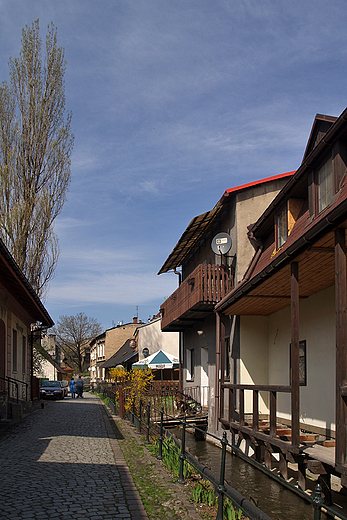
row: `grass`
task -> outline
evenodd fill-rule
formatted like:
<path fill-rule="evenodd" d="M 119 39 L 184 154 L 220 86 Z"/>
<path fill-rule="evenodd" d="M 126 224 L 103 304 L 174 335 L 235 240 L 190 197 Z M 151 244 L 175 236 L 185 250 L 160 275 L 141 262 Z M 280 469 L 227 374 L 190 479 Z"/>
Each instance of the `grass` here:
<path fill-rule="evenodd" d="M 135 483 L 148 516 L 150 520 L 167 519 L 178 520 L 190 518 L 190 514 L 182 505 L 175 492 L 173 480 L 165 480 L 165 476 L 163 476 L 160 463 L 156 459 L 152 458 L 146 447 L 142 444 L 145 440 L 139 436 L 135 439 L 129 433 L 129 426 L 125 423 L 117 421 L 117 427 L 122 435 L 123 439 L 117 438 L 124 456 Z"/>

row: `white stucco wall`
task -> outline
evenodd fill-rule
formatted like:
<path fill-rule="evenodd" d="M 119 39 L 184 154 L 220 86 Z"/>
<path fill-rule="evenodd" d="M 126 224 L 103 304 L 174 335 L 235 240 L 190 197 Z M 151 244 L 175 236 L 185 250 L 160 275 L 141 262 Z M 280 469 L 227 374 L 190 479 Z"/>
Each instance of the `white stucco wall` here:
<path fill-rule="evenodd" d="M 258 316 L 242 316 L 240 324 L 240 382 L 244 384 L 256 384 L 263 385 L 268 384 L 268 349 L 267 345 L 268 339 L 268 322 L 266 317 Z M 252 391 L 245 391 L 245 413 L 251 413 L 253 408 L 252 400 L 253 398 Z M 262 393 L 259 396 L 259 411 L 262 413 L 267 413 L 267 395 Z"/>
<path fill-rule="evenodd" d="M 236 197 L 236 223 L 235 227 L 237 236 L 237 257 L 236 284 L 241 281 L 249 265 L 250 261 L 254 254 L 254 249 L 247 235 L 248 230 L 247 226 L 256 222 L 260 216 L 269 205 L 288 179 L 284 178 L 279 180 L 257 186 L 240 192 Z"/>
<path fill-rule="evenodd" d="M 306 340 L 306 352 L 307 386 L 300 386 L 300 422 L 329 430 L 335 430 L 335 315 L 334 286 L 300 301 L 299 314 L 299 340 Z M 290 385 L 290 344 L 291 340 L 290 307 L 288 307 L 268 317 L 245 316 L 241 317 L 241 361 L 240 366 L 242 383 L 278 385 Z M 291 407 L 289 394 L 277 394 L 277 411 L 279 416 L 290 420 Z M 245 407 L 246 414 L 252 411 L 251 392 L 246 392 Z M 267 395 L 264 399 L 260 399 L 260 411 L 266 413 Z"/>
<path fill-rule="evenodd" d="M 299 312 L 299 340 L 306 340 L 306 348 L 307 386 L 300 386 L 300 421 L 325 429 L 335 429 L 335 315 L 334 286 L 300 301 Z M 289 384 L 290 350 L 291 333 L 290 326 L 290 307 L 274 314 L 268 318 L 268 361 L 269 384 Z M 290 419 L 290 399 L 288 395 L 278 394 L 278 415 Z"/>
<path fill-rule="evenodd" d="M 173 355 L 178 358 L 179 354 L 179 332 L 161 332 L 161 319 L 159 318 L 144 325 L 142 325 L 137 328 L 135 336 L 138 344 L 139 360 L 145 358 L 142 352 L 144 348 L 149 348 L 149 355 L 161 350 Z"/>

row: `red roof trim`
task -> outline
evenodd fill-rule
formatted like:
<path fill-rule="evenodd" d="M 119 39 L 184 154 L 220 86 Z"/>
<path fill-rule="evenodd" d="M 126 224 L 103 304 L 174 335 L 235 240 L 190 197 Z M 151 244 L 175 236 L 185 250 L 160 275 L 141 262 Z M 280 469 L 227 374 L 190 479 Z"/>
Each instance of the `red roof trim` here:
<path fill-rule="evenodd" d="M 296 173 L 296 169 L 295 171 L 292 171 L 265 178 L 260 180 L 254 181 L 246 184 L 231 188 L 227 189 L 225 193 L 230 193 L 243 190 L 248 188 L 268 182 L 292 176 Z"/>

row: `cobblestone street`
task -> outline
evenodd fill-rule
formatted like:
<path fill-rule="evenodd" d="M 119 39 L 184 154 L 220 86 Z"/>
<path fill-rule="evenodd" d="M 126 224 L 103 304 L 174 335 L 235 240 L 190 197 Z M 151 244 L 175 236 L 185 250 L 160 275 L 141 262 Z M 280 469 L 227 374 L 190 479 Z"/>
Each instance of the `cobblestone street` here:
<path fill-rule="evenodd" d="M 39 408 L 22 421 L 0 432 L 0 518 L 7 520 L 40 520 L 73 518 L 75 520 L 147 519 L 146 514 L 118 444 L 100 401 L 86 392 L 83 399 L 66 398 L 56 402 L 44 401 L 45 405 L 43 409 Z"/>

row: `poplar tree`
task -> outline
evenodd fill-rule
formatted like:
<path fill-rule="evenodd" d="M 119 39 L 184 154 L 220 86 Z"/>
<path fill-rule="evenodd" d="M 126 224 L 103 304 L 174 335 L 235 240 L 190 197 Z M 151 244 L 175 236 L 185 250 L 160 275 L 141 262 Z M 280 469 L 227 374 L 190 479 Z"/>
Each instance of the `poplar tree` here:
<path fill-rule="evenodd" d="M 0 236 L 10 251 L 16 262 L 40 297 L 44 296 L 48 283 L 54 272 L 59 254 L 58 240 L 53 228 L 53 222 L 61 211 L 65 201 L 71 175 L 70 168 L 74 137 L 71 131 L 71 114 L 65 114 L 65 86 L 64 79 L 66 64 L 63 48 L 58 46 L 56 29 L 52 23 L 48 26 L 45 45 L 45 55 L 42 59 L 42 42 L 39 32 L 39 19 L 22 29 L 22 44 L 19 56 L 9 60 L 9 83 L 3 82 L 0 88 Z"/>

